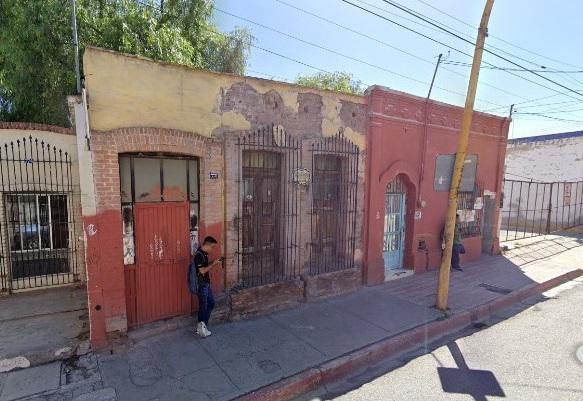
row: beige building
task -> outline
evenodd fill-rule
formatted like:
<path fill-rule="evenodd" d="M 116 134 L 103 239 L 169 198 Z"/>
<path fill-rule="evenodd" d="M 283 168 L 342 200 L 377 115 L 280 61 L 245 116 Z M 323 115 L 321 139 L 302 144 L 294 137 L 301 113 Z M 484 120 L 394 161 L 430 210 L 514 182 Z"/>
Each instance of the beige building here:
<path fill-rule="evenodd" d="M 9 292 L 67 284 L 84 281 L 85 269 L 83 261 L 83 231 L 81 219 L 80 194 L 77 153 L 77 141 L 72 129 L 35 124 L 13 123 L 0 123 L 0 230 L 0 292 Z"/>

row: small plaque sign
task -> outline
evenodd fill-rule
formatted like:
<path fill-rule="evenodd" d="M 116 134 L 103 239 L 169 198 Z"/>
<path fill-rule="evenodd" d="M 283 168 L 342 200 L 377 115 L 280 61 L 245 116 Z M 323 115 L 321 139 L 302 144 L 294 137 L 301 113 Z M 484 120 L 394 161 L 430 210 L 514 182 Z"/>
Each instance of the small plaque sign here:
<path fill-rule="evenodd" d="M 209 172 L 209 179 L 214 180 L 215 180 L 219 178 L 219 173 L 217 172 Z"/>
<path fill-rule="evenodd" d="M 294 182 L 300 185 L 304 186 L 308 186 L 311 181 L 311 174 L 310 170 L 303 168 L 299 168 L 295 171 L 294 176 Z"/>

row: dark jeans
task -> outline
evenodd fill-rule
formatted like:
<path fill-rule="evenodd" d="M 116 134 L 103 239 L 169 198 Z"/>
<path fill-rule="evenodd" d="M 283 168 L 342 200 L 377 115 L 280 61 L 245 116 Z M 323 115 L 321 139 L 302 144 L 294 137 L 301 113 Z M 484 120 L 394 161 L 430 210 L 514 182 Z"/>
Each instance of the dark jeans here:
<path fill-rule="evenodd" d="M 464 253 L 463 250 L 463 245 L 461 244 L 453 244 L 452 251 L 451 263 L 451 267 L 455 269 L 459 269 L 461 267 L 460 264 L 460 254 Z"/>
<path fill-rule="evenodd" d="M 212 291 L 210 284 L 206 283 L 200 283 L 197 294 L 199 303 L 198 318 L 198 322 L 203 322 L 208 325 L 209 320 L 213 309 L 215 305 L 215 303 Z"/>

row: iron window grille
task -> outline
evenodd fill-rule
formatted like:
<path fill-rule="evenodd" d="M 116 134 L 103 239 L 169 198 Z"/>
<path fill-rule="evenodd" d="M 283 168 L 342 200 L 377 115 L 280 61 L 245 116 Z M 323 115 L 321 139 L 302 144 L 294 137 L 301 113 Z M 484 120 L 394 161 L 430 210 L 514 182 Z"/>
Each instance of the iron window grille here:
<path fill-rule="evenodd" d="M 300 145 L 298 139 L 286 134 L 281 126 L 269 125 L 245 134 L 237 139 L 239 173 L 238 198 L 238 242 L 237 249 L 238 287 L 251 287 L 289 280 L 298 276 L 299 195 L 297 186 L 294 182 L 294 174 L 298 169 L 300 162 Z"/>
<path fill-rule="evenodd" d="M 463 216 L 460 225 L 462 238 L 476 237 L 481 235 L 482 219 L 483 207 L 475 210 L 476 199 L 483 196 L 482 192 L 479 186 L 476 184 L 473 191 L 465 192 L 459 192 L 458 199 L 458 210 L 463 212 L 472 214 L 473 218 L 471 221 L 464 221 Z"/>
<path fill-rule="evenodd" d="M 309 272 L 313 275 L 332 272 L 355 267 L 355 249 L 357 234 L 356 228 L 359 150 L 357 146 L 346 138 L 341 131 L 333 137 L 319 139 L 311 145 L 312 180 L 311 235 L 309 261 Z"/>
<path fill-rule="evenodd" d="M 0 236 L 0 280 L 1 290 L 8 291 L 71 283 L 79 280 L 78 269 L 79 264 L 76 237 L 76 218 L 78 209 L 78 199 L 75 193 L 72 174 L 72 162 L 69 154 L 36 138 L 30 137 L 0 145 L 1 206 L 3 210 L 2 232 Z"/>

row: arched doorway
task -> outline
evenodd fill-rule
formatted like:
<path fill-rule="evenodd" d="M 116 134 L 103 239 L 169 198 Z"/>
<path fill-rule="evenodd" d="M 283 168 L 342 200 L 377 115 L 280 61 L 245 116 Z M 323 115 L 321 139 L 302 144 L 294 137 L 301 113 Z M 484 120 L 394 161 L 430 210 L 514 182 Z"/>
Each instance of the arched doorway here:
<path fill-rule="evenodd" d="M 405 236 L 406 229 L 405 218 L 406 215 L 407 187 L 402 176 L 400 174 L 387 185 L 385 193 L 385 206 L 383 246 L 383 256 L 385 273 L 385 277 L 389 277 L 392 271 L 403 269 Z"/>

